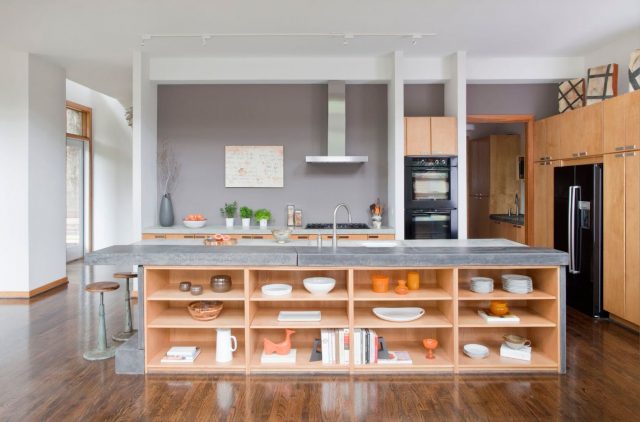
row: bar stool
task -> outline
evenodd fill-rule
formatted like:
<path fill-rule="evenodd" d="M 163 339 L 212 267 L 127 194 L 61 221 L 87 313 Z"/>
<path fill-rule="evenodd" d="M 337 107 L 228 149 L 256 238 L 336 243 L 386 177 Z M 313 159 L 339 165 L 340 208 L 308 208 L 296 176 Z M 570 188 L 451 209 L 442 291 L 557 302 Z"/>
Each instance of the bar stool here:
<path fill-rule="evenodd" d="M 113 291 L 119 289 L 119 283 L 107 281 L 105 282 L 96 282 L 88 284 L 85 288 L 86 291 L 91 292 L 100 292 L 100 294 L 98 337 L 98 344 L 97 348 L 86 352 L 83 355 L 84 358 L 91 361 L 107 359 L 112 357 L 115 355 L 116 347 L 108 347 L 107 345 L 106 326 L 104 304 L 103 296 L 105 292 Z"/>
<path fill-rule="evenodd" d="M 124 309 L 125 317 L 124 330 L 112 336 L 113 341 L 126 341 L 135 334 L 136 330 L 133 329 L 132 324 L 131 298 L 130 295 L 130 279 L 138 277 L 138 274 L 133 272 L 118 272 L 113 275 L 114 278 L 119 279 L 126 279 L 125 290 L 125 300 Z"/>

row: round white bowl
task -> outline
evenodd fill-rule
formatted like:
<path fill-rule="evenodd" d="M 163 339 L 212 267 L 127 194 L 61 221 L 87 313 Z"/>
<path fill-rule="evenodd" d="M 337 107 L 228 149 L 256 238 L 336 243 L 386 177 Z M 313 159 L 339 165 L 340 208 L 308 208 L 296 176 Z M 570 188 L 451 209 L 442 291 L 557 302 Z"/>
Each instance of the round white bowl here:
<path fill-rule="evenodd" d="M 191 228 L 201 228 L 205 226 L 207 222 L 206 218 L 205 220 L 197 221 L 183 220 L 183 223 L 186 227 Z"/>
<path fill-rule="evenodd" d="M 311 277 L 303 279 L 303 284 L 306 290 L 315 295 L 321 295 L 329 293 L 335 287 L 336 281 L 335 279 L 328 277 Z"/>
<path fill-rule="evenodd" d="M 489 354 L 489 350 L 486 346 L 478 344 L 466 344 L 463 348 L 464 353 L 468 356 L 473 359 L 481 359 L 486 358 Z"/>
<path fill-rule="evenodd" d="M 292 290 L 292 286 L 288 284 L 275 283 L 273 284 L 268 284 L 261 286 L 261 290 L 264 296 L 285 296 L 291 294 Z"/>

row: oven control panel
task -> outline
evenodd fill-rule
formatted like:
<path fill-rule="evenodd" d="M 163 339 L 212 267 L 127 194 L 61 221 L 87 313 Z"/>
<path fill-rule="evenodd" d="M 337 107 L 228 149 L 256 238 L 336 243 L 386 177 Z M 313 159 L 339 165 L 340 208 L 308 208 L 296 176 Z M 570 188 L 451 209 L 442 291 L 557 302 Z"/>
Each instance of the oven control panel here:
<path fill-rule="evenodd" d="M 422 158 L 415 158 L 411 160 L 410 166 L 415 167 L 426 167 L 430 168 L 435 167 L 449 167 L 450 163 L 450 159 L 445 157 L 446 158 L 438 157 L 426 157 Z"/>

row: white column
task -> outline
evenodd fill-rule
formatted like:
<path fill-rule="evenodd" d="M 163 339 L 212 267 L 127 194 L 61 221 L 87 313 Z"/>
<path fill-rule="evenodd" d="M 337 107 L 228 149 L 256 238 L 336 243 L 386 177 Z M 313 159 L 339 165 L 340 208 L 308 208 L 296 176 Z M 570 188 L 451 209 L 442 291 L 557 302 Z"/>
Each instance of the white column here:
<path fill-rule="evenodd" d="M 396 51 L 391 56 L 392 63 L 391 72 L 391 78 L 388 85 L 388 211 L 388 217 L 389 225 L 394 226 L 397 239 L 404 239 L 404 162 L 404 102 L 403 55 L 402 51 Z"/>
<path fill-rule="evenodd" d="M 449 70 L 450 78 L 445 84 L 445 115 L 450 116 L 455 116 L 457 120 L 458 164 L 458 237 L 461 239 L 467 239 L 467 172 L 466 129 L 466 52 L 459 51 L 449 56 Z"/>
<path fill-rule="evenodd" d="M 155 225 L 157 220 L 157 206 L 158 202 L 156 170 L 157 156 L 157 85 L 149 80 L 149 59 L 140 50 L 133 53 L 133 146 L 132 159 L 132 174 L 133 196 L 132 200 L 133 216 L 133 239 L 140 239 L 144 227 Z"/>

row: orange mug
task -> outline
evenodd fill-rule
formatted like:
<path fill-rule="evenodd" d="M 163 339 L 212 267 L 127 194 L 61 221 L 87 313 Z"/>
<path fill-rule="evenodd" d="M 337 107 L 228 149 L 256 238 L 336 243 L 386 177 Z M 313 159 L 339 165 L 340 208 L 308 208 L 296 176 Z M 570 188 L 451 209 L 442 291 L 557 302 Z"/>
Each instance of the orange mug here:
<path fill-rule="evenodd" d="M 384 293 L 388 291 L 389 289 L 389 277 L 384 275 L 373 275 L 371 276 L 372 284 L 372 288 L 373 292 L 380 293 Z"/>
<path fill-rule="evenodd" d="M 416 271 L 409 271 L 407 274 L 407 286 L 409 290 L 418 290 L 420 285 L 420 276 L 418 272 Z"/>

